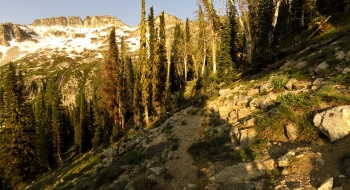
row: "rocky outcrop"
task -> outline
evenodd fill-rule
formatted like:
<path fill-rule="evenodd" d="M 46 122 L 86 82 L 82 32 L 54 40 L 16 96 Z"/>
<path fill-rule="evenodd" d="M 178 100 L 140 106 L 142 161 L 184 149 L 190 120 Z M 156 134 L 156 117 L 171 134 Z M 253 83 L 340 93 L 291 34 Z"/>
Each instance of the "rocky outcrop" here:
<path fill-rule="evenodd" d="M 316 114 L 316 115 L 313 120 L 315 126 L 321 131 L 333 142 L 346 136 L 350 133 L 350 124 L 349 120 L 350 116 L 350 105 L 346 105 L 348 106 L 341 106 L 329 109 L 323 112 Z"/>
<path fill-rule="evenodd" d="M 117 27 L 121 26 L 125 26 L 125 24 L 121 21 L 114 17 L 107 15 L 105 16 L 88 16 L 82 21 L 80 17 L 76 16 L 64 17 L 63 16 L 52 18 L 36 19 L 31 25 L 35 27 L 39 27 L 42 26 L 46 27 L 55 26 L 66 27 L 83 28 L 97 28 L 104 27 L 112 25 Z"/>
<path fill-rule="evenodd" d="M 116 18 L 117 17 L 112 17 L 108 15 L 104 16 L 91 16 L 93 17 L 88 16 L 84 19 L 83 24 L 84 28 L 96 28 L 108 26 L 112 25 L 118 27 L 126 25 L 121 21 Z"/>
<path fill-rule="evenodd" d="M 259 160 L 251 162 L 243 163 L 239 163 L 239 164 L 224 168 L 224 169 L 215 175 L 210 178 L 209 180 L 216 182 L 230 184 L 240 183 L 244 183 L 248 181 L 252 178 L 256 178 L 260 176 L 265 175 L 267 171 L 270 171 L 275 169 L 275 163 L 273 159 L 267 159 L 265 160 Z"/>
<path fill-rule="evenodd" d="M 83 23 L 80 17 L 76 16 L 69 16 L 67 19 L 67 27 L 82 28 L 83 28 Z"/>
<path fill-rule="evenodd" d="M 9 32 L 9 27 L 6 25 L 0 25 L 0 45 L 8 47 L 10 46 L 8 42 L 6 42 L 11 40 L 10 30 Z"/>
<path fill-rule="evenodd" d="M 32 24 L 32 26 L 47 26 L 45 27 L 51 26 L 55 26 L 66 27 L 67 25 L 67 18 L 62 16 L 58 17 L 52 18 L 39 19 L 36 19 Z"/>
<path fill-rule="evenodd" d="M 8 47 L 11 45 L 7 42 L 12 40 L 12 38 L 15 38 L 16 42 L 22 42 L 26 40 L 31 38 L 30 34 L 29 34 L 25 31 L 19 27 L 19 25 L 14 24 L 10 23 L 6 23 L 4 24 L 0 24 L 0 45 Z"/>

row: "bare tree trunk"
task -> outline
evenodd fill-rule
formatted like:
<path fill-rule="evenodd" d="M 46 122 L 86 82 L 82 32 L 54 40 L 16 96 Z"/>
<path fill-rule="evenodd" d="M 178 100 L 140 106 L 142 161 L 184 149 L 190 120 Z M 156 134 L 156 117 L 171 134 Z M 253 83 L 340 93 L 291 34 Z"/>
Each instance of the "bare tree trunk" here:
<path fill-rule="evenodd" d="M 212 40 L 212 57 L 213 61 L 212 59 L 213 63 L 213 74 L 216 74 L 217 67 L 216 58 L 216 42 L 215 33 L 213 29 L 211 30 Z"/>
<path fill-rule="evenodd" d="M 246 43 L 247 59 L 248 63 L 252 63 L 252 52 L 253 46 L 252 41 L 252 37 L 250 29 L 249 18 L 243 4 L 242 0 L 237 0 L 238 6 L 240 9 L 241 15 L 239 18 L 240 23 L 244 31 L 245 39 L 246 39 Z M 234 7 L 235 5 L 233 1 L 234 0 L 230 0 L 231 3 Z"/>
<path fill-rule="evenodd" d="M 276 8 L 275 11 L 273 20 L 272 25 L 274 29 L 275 27 L 276 26 L 279 12 L 279 10 L 282 0 L 277 0 Z"/>
<path fill-rule="evenodd" d="M 145 105 L 144 107 L 145 111 L 144 109 L 145 115 L 145 120 L 146 126 L 149 126 L 149 120 L 148 109 L 148 105 Z"/>
<path fill-rule="evenodd" d="M 187 61 L 188 57 L 187 52 L 187 43 L 185 39 L 184 43 L 185 47 L 184 45 L 184 68 L 185 72 L 184 74 L 185 80 L 185 84 L 187 81 L 187 75 L 188 65 Z"/>
<path fill-rule="evenodd" d="M 203 64 L 202 65 L 201 76 L 204 76 L 205 67 L 206 59 L 206 47 L 204 44 L 204 48 L 203 53 L 204 51 L 203 58 Z"/>

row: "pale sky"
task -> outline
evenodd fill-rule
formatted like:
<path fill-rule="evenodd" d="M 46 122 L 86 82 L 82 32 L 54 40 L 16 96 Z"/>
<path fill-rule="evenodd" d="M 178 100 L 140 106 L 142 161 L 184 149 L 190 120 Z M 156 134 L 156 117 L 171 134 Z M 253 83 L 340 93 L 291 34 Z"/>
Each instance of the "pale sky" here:
<path fill-rule="evenodd" d="M 56 17 L 59 16 L 80 16 L 82 20 L 87 16 L 98 16 L 107 15 L 116 16 L 118 19 L 131 26 L 135 26 L 139 24 L 140 20 L 141 4 L 141 0 L 0 0 L 1 9 L 0 14 L 0 23 L 9 22 L 16 24 L 31 24 L 35 19 Z M 167 13 L 178 17 L 185 20 L 188 16 L 190 20 L 195 18 L 195 12 L 197 9 L 197 0 L 146 0 L 146 10 L 148 15 L 150 6 L 154 7 L 155 16 L 163 10 Z M 219 9 L 223 0 L 214 0 L 215 9 Z"/>

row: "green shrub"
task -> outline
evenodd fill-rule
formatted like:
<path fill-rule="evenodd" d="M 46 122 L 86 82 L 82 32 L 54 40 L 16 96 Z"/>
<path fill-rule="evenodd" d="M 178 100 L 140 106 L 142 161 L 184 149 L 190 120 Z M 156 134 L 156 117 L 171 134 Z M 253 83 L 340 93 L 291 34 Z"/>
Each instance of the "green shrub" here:
<path fill-rule="evenodd" d="M 283 76 L 278 76 L 280 77 L 274 78 L 272 79 L 271 84 L 272 88 L 276 91 L 280 91 L 280 90 L 284 89 L 284 87 L 288 81 L 287 82 L 287 77 Z"/>

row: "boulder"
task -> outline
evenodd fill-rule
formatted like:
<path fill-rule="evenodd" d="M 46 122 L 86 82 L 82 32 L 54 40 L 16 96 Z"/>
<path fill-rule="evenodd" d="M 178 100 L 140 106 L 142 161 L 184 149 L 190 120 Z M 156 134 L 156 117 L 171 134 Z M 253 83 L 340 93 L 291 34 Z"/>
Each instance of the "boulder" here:
<path fill-rule="evenodd" d="M 350 50 L 349 50 L 346 55 L 345 58 L 350 58 Z"/>
<path fill-rule="evenodd" d="M 341 60 L 345 58 L 345 52 L 344 51 L 340 51 L 336 53 L 335 56 L 336 59 Z"/>
<path fill-rule="evenodd" d="M 254 118 L 252 118 L 244 122 L 244 126 L 246 127 L 250 127 L 255 126 L 256 119 Z"/>
<path fill-rule="evenodd" d="M 329 68 L 329 65 L 325 62 L 320 63 L 317 67 L 316 67 L 314 71 L 316 74 L 320 74 Z"/>
<path fill-rule="evenodd" d="M 219 108 L 219 114 L 222 119 L 226 120 L 229 116 L 229 114 L 236 108 L 234 107 L 227 106 L 223 106 Z"/>
<path fill-rule="evenodd" d="M 154 173 L 154 174 L 158 176 L 163 173 L 165 172 L 165 168 L 163 167 L 152 167 L 154 168 L 150 168 L 148 169 Z"/>
<path fill-rule="evenodd" d="M 346 105 L 348 106 L 341 106 L 332 108 L 317 114 L 315 116 L 313 120 L 314 125 L 323 133 L 333 142 L 346 136 L 350 133 L 350 105 Z"/>
<path fill-rule="evenodd" d="M 347 67 L 343 69 L 342 73 L 343 75 L 347 75 L 350 71 L 350 67 Z"/>
<path fill-rule="evenodd" d="M 246 117 L 250 115 L 251 114 L 251 110 L 250 112 L 249 108 L 241 108 L 243 109 L 239 109 L 237 115 L 238 119 L 241 119 Z"/>
<path fill-rule="evenodd" d="M 259 103 L 257 98 L 253 98 L 255 99 L 252 99 L 249 103 L 250 110 L 254 111 L 255 110 L 259 108 Z"/>
<path fill-rule="evenodd" d="M 284 87 L 288 90 L 292 90 L 293 86 L 293 84 L 294 84 L 298 81 L 294 78 L 290 79 L 289 79 Z"/>
<path fill-rule="evenodd" d="M 293 89 L 298 90 L 304 89 L 311 85 L 311 82 L 309 81 L 299 81 L 293 84 Z"/>
<path fill-rule="evenodd" d="M 284 126 L 285 133 L 288 139 L 292 141 L 297 139 L 298 135 L 298 130 L 297 126 L 293 123 L 289 123 Z"/>
<path fill-rule="evenodd" d="M 256 135 L 257 137 L 257 132 L 255 128 L 251 128 L 247 129 L 241 129 L 239 132 L 239 141 L 241 146 L 247 146 L 251 140 L 255 139 Z"/>
<path fill-rule="evenodd" d="M 165 148 L 170 146 L 171 144 L 171 142 L 164 142 L 154 145 L 149 146 L 149 144 L 147 147 L 145 153 L 145 157 L 148 159 L 150 159 L 155 155 L 164 151 Z"/>
<path fill-rule="evenodd" d="M 241 106 L 245 107 L 247 105 L 248 101 L 248 96 L 240 95 L 237 99 L 236 106 Z"/>
<path fill-rule="evenodd" d="M 300 62 L 297 64 L 295 66 L 296 69 L 301 69 L 307 66 L 308 64 L 308 62 L 307 61 L 304 61 Z"/>
<path fill-rule="evenodd" d="M 288 152 L 283 156 L 278 159 L 277 163 L 279 167 L 288 167 L 290 164 L 290 159 L 295 156 L 295 152 L 291 151 Z"/>
<path fill-rule="evenodd" d="M 333 177 L 329 177 L 331 178 L 327 178 L 321 185 L 317 190 L 332 190 L 333 184 Z"/>
<path fill-rule="evenodd" d="M 264 83 L 260 85 L 260 89 L 259 93 L 261 93 L 259 94 L 269 92 L 273 89 L 272 88 L 269 82 L 264 82 Z"/>
<path fill-rule="evenodd" d="M 312 84 L 313 85 L 317 86 L 321 85 L 322 81 L 323 83 L 324 78 L 318 78 L 314 80 Z"/>
<path fill-rule="evenodd" d="M 294 66 L 296 63 L 293 61 L 288 61 L 283 65 L 281 66 L 279 70 L 281 71 L 287 68 Z"/>
<path fill-rule="evenodd" d="M 247 92 L 247 96 L 253 96 L 259 94 L 259 89 L 252 89 Z"/>
<path fill-rule="evenodd" d="M 233 92 L 233 90 L 229 89 L 222 89 L 220 90 L 219 91 L 219 95 L 224 97 L 229 94 L 232 94 Z"/>
<path fill-rule="evenodd" d="M 266 174 L 267 172 L 275 169 L 275 163 L 273 159 L 268 159 L 264 160 L 258 160 L 250 162 L 245 163 L 241 163 L 228 167 L 224 168 L 224 169 L 213 176 L 209 178 L 210 181 L 223 183 L 232 184 L 240 183 L 244 183 L 248 181 L 252 178 L 257 178 L 261 176 Z"/>

